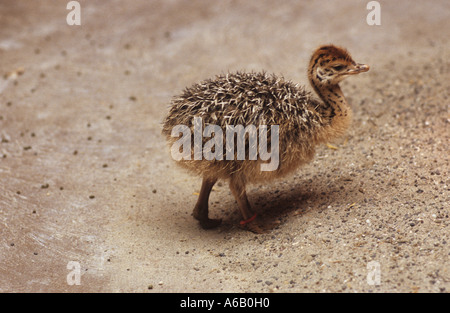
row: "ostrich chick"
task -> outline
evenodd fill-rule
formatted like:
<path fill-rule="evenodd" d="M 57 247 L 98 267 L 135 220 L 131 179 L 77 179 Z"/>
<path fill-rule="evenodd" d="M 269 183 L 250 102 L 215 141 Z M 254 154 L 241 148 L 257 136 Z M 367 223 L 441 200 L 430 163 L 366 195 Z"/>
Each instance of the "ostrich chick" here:
<path fill-rule="evenodd" d="M 368 71 L 369 65 L 356 63 L 345 49 L 331 45 L 325 45 L 318 48 L 311 57 L 308 69 L 309 82 L 320 99 L 296 84 L 279 77 L 265 73 L 232 73 L 219 75 L 214 79 L 205 80 L 186 89 L 178 96 L 173 98 L 169 114 L 165 119 L 162 132 L 172 147 L 179 141 L 179 132 L 174 130 L 176 125 L 185 125 L 185 129 L 190 130 L 190 134 L 186 136 L 189 141 L 190 152 L 183 151 L 185 157 L 176 162 L 191 172 L 203 177 L 199 198 L 194 208 L 193 215 L 204 229 L 214 228 L 221 223 L 221 219 L 209 219 L 208 214 L 208 202 L 211 189 L 218 179 L 229 180 L 230 188 L 237 202 L 243 218 L 242 225 L 255 232 L 262 232 L 261 227 L 254 220 L 256 216 L 252 210 L 246 194 L 246 183 L 265 182 L 290 173 L 313 158 L 316 145 L 327 142 L 343 135 L 350 124 L 352 112 L 338 84 L 342 80 L 349 76 Z M 271 147 L 272 151 L 278 152 L 278 165 L 276 169 L 263 171 L 261 166 L 268 163 L 266 158 L 249 156 L 252 145 L 250 131 L 244 133 L 240 141 L 245 143 L 245 158 L 223 158 L 222 154 L 212 159 L 199 158 L 194 143 L 199 143 L 198 138 L 194 138 L 196 119 L 198 126 L 218 125 L 224 134 L 230 126 L 242 125 L 247 131 L 252 124 L 261 133 L 265 124 L 265 134 L 278 135 L 278 147 Z M 223 148 L 228 140 L 222 136 L 200 133 L 206 136 L 200 139 L 203 146 L 213 140 Z M 230 143 L 239 143 L 238 133 L 234 133 Z M 267 143 L 274 143 L 273 136 L 268 136 Z M 272 130 L 273 124 L 278 126 L 276 134 Z M 184 150 L 188 145 L 182 145 Z M 179 145 L 178 152 L 182 149 Z"/>

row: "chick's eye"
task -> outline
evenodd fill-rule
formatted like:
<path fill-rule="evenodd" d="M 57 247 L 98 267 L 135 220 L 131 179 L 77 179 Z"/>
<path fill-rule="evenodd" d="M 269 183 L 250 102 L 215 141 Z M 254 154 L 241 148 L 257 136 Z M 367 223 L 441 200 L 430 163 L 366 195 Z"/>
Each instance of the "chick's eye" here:
<path fill-rule="evenodd" d="M 345 67 L 342 65 L 335 65 L 337 66 L 333 66 L 333 69 L 337 71 L 339 71 L 343 69 Z"/>

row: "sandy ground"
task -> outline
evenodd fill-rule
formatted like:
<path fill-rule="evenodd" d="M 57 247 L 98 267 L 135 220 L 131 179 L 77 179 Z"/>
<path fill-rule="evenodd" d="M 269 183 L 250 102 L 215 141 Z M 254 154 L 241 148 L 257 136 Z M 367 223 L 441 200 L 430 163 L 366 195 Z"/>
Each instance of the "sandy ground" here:
<path fill-rule="evenodd" d="M 81 27 L 66 24 L 67 1 L 1 0 L 0 11 L 0 292 L 419 292 L 450 292 L 449 146 L 450 1 L 381 1 L 381 26 L 368 26 L 366 1 L 247 1 L 172 0 L 168 1 L 81 1 Z M 333 143 L 337 150 L 321 145 L 313 162 L 283 180 L 248 187 L 249 199 L 259 212 L 280 225 L 265 234 L 257 235 L 239 229 L 239 210 L 226 182 L 216 186 L 211 196 L 211 216 L 224 218 L 223 225 L 216 230 L 203 231 L 191 215 L 202 179 L 192 177 L 174 164 L 159 130 L 172 96 L 188 85 L 223 72 L 239 70 L 266 70 L 307 85 L 306 68 L 311 53 L 318 45 L 330 42 L 347 47 L 357 62 L 371 64 L 371 71 L 343 82 L 342 88 L 354 110 L 354 122 L 346 137 Z M 379 285 L 374 274 L 380 273 Z"/>

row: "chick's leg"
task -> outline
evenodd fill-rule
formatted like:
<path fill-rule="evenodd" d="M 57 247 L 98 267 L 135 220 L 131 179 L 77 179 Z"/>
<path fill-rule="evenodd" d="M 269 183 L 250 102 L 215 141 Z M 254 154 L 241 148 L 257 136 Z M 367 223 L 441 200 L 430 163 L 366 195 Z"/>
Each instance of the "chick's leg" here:
<path fill-rule="evenodd" d="M 217 180 L 217 178 L 204 177 L 203 179 L 201 188 L 198 200 L 193 211 L 193 217 L 199 221 L 202 228 L 207 229 L 215 228 L 221 224 L 221 219 L 209 219 L 208 214 L 208 208 L 209 196 L 212 189 Z"/>
<path fill-rule="evenodd" d="M 252 211 L 251 207 L 246 194 L 245 187 L 245 183 L 238 177 L 231 177 L 230 182 L 230 188 L 237 202 L 243 218 L 243 220 L 241 223 L 242 226 L 251 231 L 257 233 L 261 233 L 264 231 L 259 225 L 258 221 L 253 221 L 256 216 Z"/>

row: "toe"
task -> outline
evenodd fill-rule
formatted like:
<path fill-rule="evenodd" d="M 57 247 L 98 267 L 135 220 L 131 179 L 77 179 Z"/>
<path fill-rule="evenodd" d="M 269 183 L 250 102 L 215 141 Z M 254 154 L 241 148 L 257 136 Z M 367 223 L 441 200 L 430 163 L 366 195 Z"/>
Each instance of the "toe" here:
<path fill-rule="evenodd" d="M 220 219 L 206 219 L 204 220 L 200 220 L 200 224 L 203 229 L 210 229 L 218 227 L 221 224 L 222 220 Z"/>

